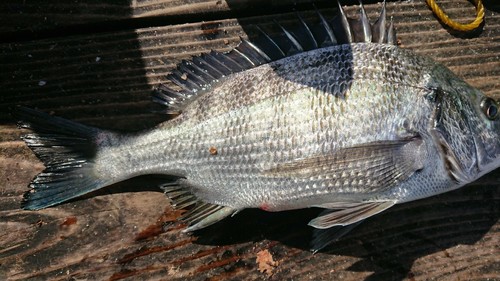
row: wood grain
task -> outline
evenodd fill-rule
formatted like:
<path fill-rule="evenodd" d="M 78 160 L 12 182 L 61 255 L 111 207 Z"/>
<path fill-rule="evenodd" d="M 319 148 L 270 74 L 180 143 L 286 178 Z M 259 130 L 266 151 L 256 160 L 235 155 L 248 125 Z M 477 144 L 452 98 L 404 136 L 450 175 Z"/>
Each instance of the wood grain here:
<path fill-rule="evenodd" d="M 30 180 L 44 167 L 18 137 L 22 134 L 9 115 L 9 108 L 22 104 L 96 126 L 127 131 L 147 128 L 166 119 L 150 113 L 149 93 L 159 83 L 167 82 L 164 76 L 182 60 L 212 49 L 228 50 L 243 37 L 256 35 L 255 23 L 272 32 L 277 30 L 272 23 L 273 18 L 288 26 L 297 24 L 293 13 L 272 14 L 281 7 L 278 0 L 263 16 L 257 16 L 264 6 L 264 1 L 108 1 L 104 4 L 91 0 L 43 5 L 37 1 L 31 1 L 19 8 L 24 13 L 3 17 L 16 2 L 8 1 L 0 3 L 1 32 L 17 32 L 24 37 L 24 30 L 51 30 L 55 28 L 132 19 L 193 14 L 189 19 L 201 19 L 212 12 L 211 20 L 159 24 L 155 21 L 141 21 L 140 26 L 149 23 L 153 25 L 104 31 L 84 32 L 64 28 L 63 34 L 0 43 L 0 83 L 2 87 L 0 98 L 0 280 L 275 280 L 474 280 L 499 280 L 500 264 L 500 188 L 497 171 L 466 187 L 446 194 L 398 206 L 364 223 L 346 238 L 314 256 L 308 250 L 312 231 L 306 223 L 320 212 L 314 209 L 275 213 L 248 210 L 191 236 L 181 233 L 182 225 L 174 223 L 164 228 L 165 223 L 174 222 L 181 212 L 172 210 L 166 198 L 156 187 L 164 178 L 143 177 L 118 184 L 65 204 L 36 212 L 20 211 L 19 204 Z M 402 46 L 442 62 L 471 84 L 496 98 L 500 98 L 500 6 L 489 3 L 483 30 L 477 34 L 455 36 L 436 20 L 423 1 L 388 2 L 388 13 L 393 16 Z M 472 5 L 449 0 L 439 2 L 452 18 L 465 22 L 474 18 Z M 275 262 L 268 272 L 260 272 L 257 257 L 267 249 Z M 318 21 L 312 6 L 303 4 L 301 14 L 309 21 Z M 371 19 L 376 17 L 381 4 L 369 4 L 366 8 Z M 327 16 L 335 15 L 335 9 L 318 8 Z M 347 12 L 355 15 L 357 8 L 349 6 Z M 233 18 L 218 11 L 231 11 Z M 54 21 L 42 23 L 45 17 Z"/>
<path fill-rule="evenodd" d="M 7 42 L 11 40 L 27 40 L 36 38 L 64 36 L 68 33 L 88 34 L 112 30 L 116 31 L 158 25 L 192 22 L 209 21 L 214 18 L 233 17 L 245 15 L 259 15 L 272 13 L 276 11 L 290 11 L 305 3 L 310 6 L 309 0 L 282 0 L 276 1 L 254 0 L 191 0 L 187 1 L 179 0 L 113 0 L 109 1 L 87 0 L 72 1 L 64 0 L 51 3 L 41 0 L 24 1 L 7 0 L 0 2 L 0 42 Z M 324 5 L 329 1 L 314 1 L 318 5 Z M 265 9 L 258 9 L 254 7 L 265 7 Z"/>

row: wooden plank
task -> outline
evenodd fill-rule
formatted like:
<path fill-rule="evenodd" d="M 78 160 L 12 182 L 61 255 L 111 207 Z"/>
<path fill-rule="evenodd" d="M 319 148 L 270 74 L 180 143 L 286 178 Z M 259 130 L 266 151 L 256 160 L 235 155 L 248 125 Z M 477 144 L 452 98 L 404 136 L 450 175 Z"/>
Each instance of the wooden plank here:
<path fill-rule="evenodd" d="M 154 15 L 158 16 L 195 14 L 205 12 L 211 12 L 224 10 L 228 11 L 228 4 L 224 1 L 205 0 L 187 1 L 151 0 L 138 0 L 130 1 L 126 0 L 100 1 L 95 0 L 73 1 L 60 1 L 49 3 L 45 1 L 16 1 L 8 0 L 0 2 L 0 16 L 4 24 L 1 25 L 0 32 L 27 31 L 38 31 L 74 25 L 80 25 L 100 23 L 112 23 L 133 18 L 149 17 Z"/>
<path fill-rule="evenodd" d="M 134 27 L 144 26 L 148 24 L 156 24 L 160 21 L 166 23 L 208 20 L 216 15 L 220 16 L 226 14 L 270 13 L 274 10 L 289 11 L 294 7 L 311 1 L 307 0 L 285 0 L 275 1 L 253 0 L 192 0 L 188 1 L 176 0 L 115 0 L 109 1 L 87 0 L 73 1 L 65 0 L 54 2 L 39 0 L 26 1 L 6 0 L 0 2 L 0 33 L 2 37 L 0 41 L 5 42 L 6 38 L 14 38 L 20 40 L 26 40 L 22 37 L 39 38 L 45 36 L 59 36 L 67 34 L 56 34 L 76 32 L 85 33 L 111 29 L 115 30 Z M 322 6 L 327 1 L 317 1 Z M 259 6 L 267 9 L 254 9 Z"/>
<path fill-rule="evenodd" d="M 274 30 L 271 22 L 274 18 L 286 25 L 296 24 L 293 14 L 286 13 L 281 15 L 218 20 L 91 34 L 82 34 L 24 42 L 0 44 L 2 94 L 0 101 L 0 280 L 65 280 L 69 279 L 110 280 L 163 279 L 174 280 L 244 280 L 267 279 L 357 280 L 367 278 L 384 280 L 399 279 L 421 280 L 434 279 L 496 279 L 500 270 L 499 225 L 500 187 L 497 180 L 498 171 L 465 188 L 435 197 L 398 206 L 366 222 L 347 237 L 317 255 L 308 252 L 311 229 L 305 224 L 319 212 L 315 209 L 276 213 L 248 210 L 191 236 L 181 233 L 182 226 L 174 224 L 164 231 L 162 223 L 174 221 L 180 214 L 172 210 L 166 199 L 156 187 L 162 179 L 145 177 L 118 184 L 75 201 L 37 212 L 19 210 L 20 200 L 30 180 L 44 167 L 19 139 L 21 133 L 7 114 L 8 108 L 21 103 L 66 117 L 105 128 L 132 130 L 146 128 L 165 118 L 148 113 L 149 93 L 179 61 L 211 49 L 226 50 L 237 44 L 239 36 L 255 36 L 253 24 L 258 23 L 267 29 Z M 402 46 L 442 62 L 470 83 L 496 98 L 500 98 L 500 15 L 488 9 L 483 33 L 469 38 L 457 38 L 442 28 L 422 1 L 388 2 L 388 13 L 393 16 Z M 470 7 L 450 0 L 440 2 L 452 18 L 466 21 L 473 18 Z M 266 249 L 275 262 L 267 267 L 267 273 L 259 271 L 265 261 L 257 260 L 257 256 L 266 256 Z M 366 5 L 369 16 L 374 19 L 380 5 Z M 313 21 L 317 19 L 312 11 L 303 11 L 304 17 Z M 348 7 L 348 13 L 354 14 L 357 7 Z M 325 15 L 333 15 L 334 11 L 325 9 Z"/>

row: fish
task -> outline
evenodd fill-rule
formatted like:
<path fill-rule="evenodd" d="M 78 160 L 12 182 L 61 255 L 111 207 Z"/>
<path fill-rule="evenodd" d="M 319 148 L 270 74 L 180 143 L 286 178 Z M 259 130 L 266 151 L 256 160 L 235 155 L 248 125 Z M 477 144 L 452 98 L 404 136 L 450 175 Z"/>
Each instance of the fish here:
<path fill-rule="evenodd" d="M 317 11 L 319 24 L 307 24 L 298 13 L 298 28 L 291 29 L 278 25 L 280 33 L 271 36 L 258 25 L 259 37 L 251 41 L 243 38 L 238 46 L 226 53 L 212 51 L 181 62 L 167 77 L 175 86 L 160 85 L 153 95 L 153 100 L 162 106 L 161 112 L 173 117 L 146 131 L 122 133 L 92 127 L 25 107 L 18 107 L 19 127 L 33 131 L 21 137 L 44 164 L 46 169 L 33 179 L 22 201 L 22 209 L 38 210 L 59 204 L 109 185 L 142 175 L 159 174 L 174 177 L 160 186 L 175 208 L 187 210 L 178 220 L 186 223 L 185 232 L 194 232 L 250 207 L 274 212 L 315 207 L 324 210 L 308 224 L 315 229 L 311 250 L 317 251 L 337 240 L 365 220 L 396 205 L 450 191 L 472 182 L 500 166 L 500 120 L 497 102 L 465 82 L 440 63 L 399 47 L 393 22 L 386 19 L 386 6 L 384 1 L 378 20 L 371 24 L 361 2 L 359 18 L 349 18 L 339 3 L 339 15 L 330 21 Z"/>

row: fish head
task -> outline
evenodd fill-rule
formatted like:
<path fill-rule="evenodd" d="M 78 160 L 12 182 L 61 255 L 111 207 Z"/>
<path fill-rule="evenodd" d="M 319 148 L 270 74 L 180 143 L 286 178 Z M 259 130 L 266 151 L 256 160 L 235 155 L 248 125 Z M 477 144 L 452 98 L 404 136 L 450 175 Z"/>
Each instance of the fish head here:
<path fill-rule="evenodd" d="M 443 160 L 451 178 L 455 180 L 460 186 L 473 181 L 500 166 L 500 111 L 498 101 L 487 96 L 458 77 L 445 67 L 440 65 L 434 69 L 428 84 L 434 91 L 434 97 L 435 107 L 431 133 L 438 147 Z"/>
<path fill-rule="evenodd" d="M 491 97 L 486 96 L 480 91 L 469 86 L 470 93 L 475 93 L 470 95 L 474 111 L 470 115 L 474 114 L 475 118 L 471 117 L 468 119 L 472 130 L 476 151 L 478 173 L 475 178 L 477 178 L 499 167 L 500 167 L 500 115 L 499 102 Z"/>

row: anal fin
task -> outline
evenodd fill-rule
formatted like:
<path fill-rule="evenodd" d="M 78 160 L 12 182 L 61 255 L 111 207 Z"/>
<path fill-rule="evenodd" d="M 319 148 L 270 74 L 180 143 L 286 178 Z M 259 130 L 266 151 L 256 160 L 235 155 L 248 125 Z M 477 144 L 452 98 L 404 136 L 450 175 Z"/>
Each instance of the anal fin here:
<path fill-rule="evenodd" d="M 179 221 L 186 222 L 189 226 L 182 232 L 190 232 L 204 228 L 213 224 L 221 220 L 230 215 L 236 214 L 237 210 L 229 207 L 208 203 L 201 201 L 191 192 L 189 187 L 182 183 L 182 181 L 165 184 L 160 186 L 171 201 L 174 208 L 179 209 L 187 209 L 188 211 L 183 214 L 179 219 Z"/>

